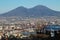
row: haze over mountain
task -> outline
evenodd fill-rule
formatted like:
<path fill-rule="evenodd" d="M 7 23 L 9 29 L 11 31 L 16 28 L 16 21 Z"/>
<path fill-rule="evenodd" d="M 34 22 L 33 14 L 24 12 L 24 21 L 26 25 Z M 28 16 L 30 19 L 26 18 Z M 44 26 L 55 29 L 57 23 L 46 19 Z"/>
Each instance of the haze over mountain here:
<path fill-rule="evenodd" d="M 53 10 L 45 6 L 41 5 L 38 5 L 32 8 L 26 8 L 22 6 L 17 8 L 5 13 L 1 14 L 0 16 L 7 17 L 14 16 L 27 17 L 36 17 L 49 16 L 60 16 L 60 12 L 56 11 Z"/>

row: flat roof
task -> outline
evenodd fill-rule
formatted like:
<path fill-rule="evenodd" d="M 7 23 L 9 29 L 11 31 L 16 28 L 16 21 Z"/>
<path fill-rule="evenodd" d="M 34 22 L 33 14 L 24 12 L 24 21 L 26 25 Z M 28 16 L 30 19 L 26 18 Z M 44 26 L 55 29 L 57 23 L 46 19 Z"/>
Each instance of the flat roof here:
<path fill-rule="evenodd" d="M 53 31 L 51 30 L 55 31 L 60 30 L 60 25 L 49 25 L 45 27 L 45 30 L 50 30 Z"/>

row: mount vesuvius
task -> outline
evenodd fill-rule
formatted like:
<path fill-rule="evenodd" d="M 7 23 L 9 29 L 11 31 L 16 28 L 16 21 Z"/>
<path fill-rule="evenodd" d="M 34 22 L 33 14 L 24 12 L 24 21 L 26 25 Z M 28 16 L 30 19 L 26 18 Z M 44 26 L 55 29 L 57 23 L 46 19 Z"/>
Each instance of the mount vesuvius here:
<path fill-rule="evenodd" d="M 1 14 L 0 16 L 5 17 L 15 16 L 26 17 L 35 17 L 48 16 L 60 16 L 60 12 L 58 11 L 53 10 L 45 6 L 41 5 L 38 5 L 32 8 L 26 8 L 22 6 L 18 7 L 17 8 L 5 13 Z"/>

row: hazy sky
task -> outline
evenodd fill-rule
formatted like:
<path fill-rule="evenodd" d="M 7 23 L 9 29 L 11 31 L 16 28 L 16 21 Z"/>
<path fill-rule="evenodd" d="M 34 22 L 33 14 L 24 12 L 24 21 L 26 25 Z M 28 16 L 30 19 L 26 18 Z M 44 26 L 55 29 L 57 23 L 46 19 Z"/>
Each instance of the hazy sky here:
<path fill-rule="evenodd" d="M 48 7 L 54 10 L 59 11 L 60 11 L 60 0 L 0 0 L 0 14 L 6 12 L 10 11 L 11 10 L 20 6 L 23 6 L 29 8 L 33 7 L 37 5 L 43 5 Z"/>

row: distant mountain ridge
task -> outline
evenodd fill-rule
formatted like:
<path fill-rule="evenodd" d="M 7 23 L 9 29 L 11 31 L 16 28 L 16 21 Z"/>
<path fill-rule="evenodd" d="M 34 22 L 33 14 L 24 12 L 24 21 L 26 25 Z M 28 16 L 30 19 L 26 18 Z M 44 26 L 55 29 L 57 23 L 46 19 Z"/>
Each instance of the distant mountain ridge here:
<path fill-rule="evenodd" d="M 6 17 L 15 16 L 28 17 L 36 17 L 49 16 L 60 16 L 60 12 L 56 11 L 53 10 L 48 8 L 48 7 L 42 5 L 38 5 L 32 8 L 29 8 L 29 9 L 22 6 L 17 8 L 5 13 L 0 15 L 1 16 Z"/>

